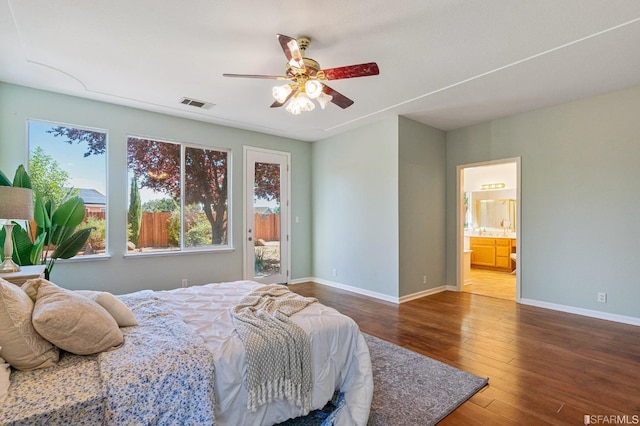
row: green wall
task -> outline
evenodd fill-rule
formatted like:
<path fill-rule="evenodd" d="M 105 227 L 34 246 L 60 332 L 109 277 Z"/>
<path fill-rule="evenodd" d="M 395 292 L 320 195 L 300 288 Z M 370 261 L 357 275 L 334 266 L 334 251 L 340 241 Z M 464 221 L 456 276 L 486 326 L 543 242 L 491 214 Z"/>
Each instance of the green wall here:
<path fill-rule="evenodd" d="M 394 297 L 398 296 L 398 152 L 397 144 L 398 118 L 392 117 L 312 144 L 312 206 L 314 218 L 313 223 L 313 276 L 321 280 Z"/>
<path fill-rule="evenodd" d="M 455 225 L 456 165 L 521 156 L 521 236 L 519 262 L 523 302 L 536 304 L 545 303 L 590 311 L 640 318 L 640 286 L 636 270 L 638 259 L 640 192 L 637 185 L 640 180 L 640 87 L 581 100 L 447 132 L 447 282 L 455 286 L 456 232 Z M 597 292 L 607 292 L 607 304 L 597 302 Z"/>
<path fill-rule="evenodd" d="M 640 288 L 635 270 L 640 229 L 636 224 L 640 205 L 637 184 L 640 180 L 640 86 L 634 88 L 501 119 L 444 133 L 401 117 L 392 117 L 313 144 L 0 83 L 0 169 L 9 174 L 27 160 L 26 120 L 30 118 L 109 130 L 109 240 L 111 255 L 108 259 L 57 264 L 51 278 L 69 288 L 96 288 L 121 293 L 146 288 L 176 288 L 184 276 L 192 284 L 239 279 L 242 275 L 242 146 L 249 145 L 292 153 L 292 217 L 300 217 L 299 223 L 292 222 L 292 281 L 314 277 L 323 282 L 355 288 L 394 299 L 456 282 L 456 166 L 521 156 L 521 220 L 520 265 L 523 301 L 640 319 Z M 234 252 L 210 253 L 124 259 L 127 190 L 125 137 L 129 133 L 232 149 L 233 162 L 232 211 Z M 607 292 L 607 304 L 595 301 L 597 292 Z M 427 286 L 420 281 L 426 274 Z"/>
<path fill-rule="evenodd" d="M 406 296 L 443 286 L 446 282 L 445 256 L 446 248 L 446 166 L 445 132 L 429 127 L 400 116 L 398 139 L 399 161 L 399 201 L 398 205 L 399 223 L 399 296 Z"/>
<path fill-rule="evenodd" d="M 243 259 L 242 247 L 243 207 L 243 145 L 291 152 L 292 194 L 291 217 L 300 216 L 300 222 L 291 224 L 291 279 L 309 277 L 311 272 L 311 206 L 310 185 L 311 147 L 309 143 L 180 118 L 8 84 L 0 82 L 0 169 L 11 176 L 18 165 L 27 163 L 27 118 L 108 130 L 108 237 L 110 257 L 100 260 L 82 260 L 56 264 L 51 277 L 53 281 L 72 289 L 100 289 L 123 293 L 147 288 L 164 289 L 179 287 L 181 278 L 187 278 L 191 285 L 241 279 Z M 230 149 L 232 153 L 232 181 L 231 186 L 232 240 L 235 249 L 231 252 L 169 255 L 158 257 L 124 257 L 126 240 L 126 219 L 128 186 L 126 168 L 126 138 L 128 134 L 172 140 Z"/>
<path fill-rule="evenodd" d="M 312 148 L 313 158 L 312 190 L 314 219 L 313 232 L 313 272 L 315 278 L 338 286 L 343 285 L 357 291 L 395 300 L 402 297 L 445 285 L 445 199 L 445 133 L 402 117 L 392 117 L 374 124 L 314 143 Z M 423 276 L 427 276 L 427 284 L 423 283 Z"/>

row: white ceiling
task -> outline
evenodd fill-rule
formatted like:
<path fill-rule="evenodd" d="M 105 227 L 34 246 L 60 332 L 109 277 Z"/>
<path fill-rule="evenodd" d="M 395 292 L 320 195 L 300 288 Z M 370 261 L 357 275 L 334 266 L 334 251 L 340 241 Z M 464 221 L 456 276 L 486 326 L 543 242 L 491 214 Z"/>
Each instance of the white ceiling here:
<path fill-rule="evenodd" d="M 391 115 L 401 115 L 444 131 L 555 104 L 640 84 L 640 0 L 545 0 L 527 1 L 501 0 L 402 0 L 244 1 L 111 0 L 107 1 L 47 0 L 7 0 L 0 3 L 0 80 L 12 83 L 224 125 L 308 141 L 319 140 Z M 356 102 L 345 111 L 332 104 L 295 117 L 281 108 L 270 108 L 272 80 L 223 78 L 222 73 L 282 75 L 286 61 L 275 35 L 279 33 L 295 37 L 306 35 L 313 39 L 306 54 L 326 68 L 376 61 L 380 67 L 380 76 L 331 81 L 330 86 Z M 179 104 L 184 96 L 216 104 L 207 111 Z"/>

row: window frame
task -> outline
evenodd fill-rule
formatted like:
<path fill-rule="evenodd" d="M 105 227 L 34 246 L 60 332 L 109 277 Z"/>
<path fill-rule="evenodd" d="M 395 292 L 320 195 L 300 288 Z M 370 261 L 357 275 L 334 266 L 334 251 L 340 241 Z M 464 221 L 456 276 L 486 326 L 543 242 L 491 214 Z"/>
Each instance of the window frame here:
<path fill-rule="evenodd" d="M 180 244 L 178 249 L 136 252 L 131 252 L 125 247 L 124 257 L 150 257 L 179 256 L 202 253 L 225 253 L 234 251 L 232 230 L 233 226 L 232 213 L 232 149 L 219 147 L 148 136 L 144 136 L 128 133 L 126 136 L 127 152 L 130 139 L 139 139 L 178 145 L 180 149 Z M 185 170 L 186 150 L 190 148 L 222 152 L 226 153 L 227 197 L 226 205 L 227 222 L 226 230 L 227 240 L 226 244 L 216 245 L 211 244 L 203 246 L 185 247 L 185 240 L 184 236 L 185 226 Z M 128 230 L 128 216 L 130 181 L 130 168 L 127 154 L 125 171 L 126 175 L 126 200 L 125 223 Z M 125 245 L 130 240 L 125 236 Z"/>
<path fill-rule="evenodd" d="M 37 123 L 49 125 L 52 127 L 64 127 L 103 133 L 105 135 L 104 170 L 104 187 L 105 207 L 100 209 L 104 211 L 105 229 L 105 247 L 103 253 L 98 253 L 78 255 L 72 257 L 68 259 L 57 259 L 56 263 L 60 264 L 90 261 L 102 261 L 111 259 L 111 253 L 109 233 L 110 224 L 109 221 L 109 159 L 110 139 L 109 130 L 105 128 L 74 124 L 58 121 L 31 117 L 27 117 L 26 122 L 26 141 L 27 145 L 26 160 L 27 172 L 31 175 L 30 165 L 32 147 L 31 146 L 31 123 Z M 85 221 L 86 219 L 86 209 L 85 211 Z"/>

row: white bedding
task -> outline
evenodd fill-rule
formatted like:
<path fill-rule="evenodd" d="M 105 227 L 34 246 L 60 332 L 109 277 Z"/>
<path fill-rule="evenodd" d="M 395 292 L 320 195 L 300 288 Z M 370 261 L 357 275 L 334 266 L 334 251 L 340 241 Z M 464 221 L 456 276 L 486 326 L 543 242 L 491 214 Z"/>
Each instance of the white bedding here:
<path fill-rule="evenodd" d="M 258 425 L 271 425 L 302 415 L 301 408 L 285 401 L 279 401 L 263 406 L 252 412 L 247 409 L 246 362 L 244 347 L 232 324 L 230 310 L 245 294 L 262 285 L 251 281 L 238 281 L 155 292 L 186 324 L 204 338 L 206 346 L 214 355 L 215 372 L 216 422 L 217 426 Z M 309 334 L 312 347 L 313 381 L 312 398 L 312 410 L 322 408 L 332 397 L 336 389 L 344 392 L 346 402 L 334 421 L 334 425 L 367 425 L 373 389 L 372 373 L 369 351 L 356 323 L 351 319 L 330 308 L 315 302 L 290 318 Z"/>

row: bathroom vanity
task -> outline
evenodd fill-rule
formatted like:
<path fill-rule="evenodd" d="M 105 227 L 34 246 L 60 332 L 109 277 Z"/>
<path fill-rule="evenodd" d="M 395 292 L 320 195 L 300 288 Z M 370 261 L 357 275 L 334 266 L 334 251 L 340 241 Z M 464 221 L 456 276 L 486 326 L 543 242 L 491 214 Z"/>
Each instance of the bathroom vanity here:
<path fill-rule="evenodd" d="M 514 269 L 515 265 L 511 258 L 511 253 L 516 252 L 516 239 L 507 237 L 487 236 L 471 236 L 469 248 L 472 251 L 471 256 L 471 267 L 510 272 Z"/>

